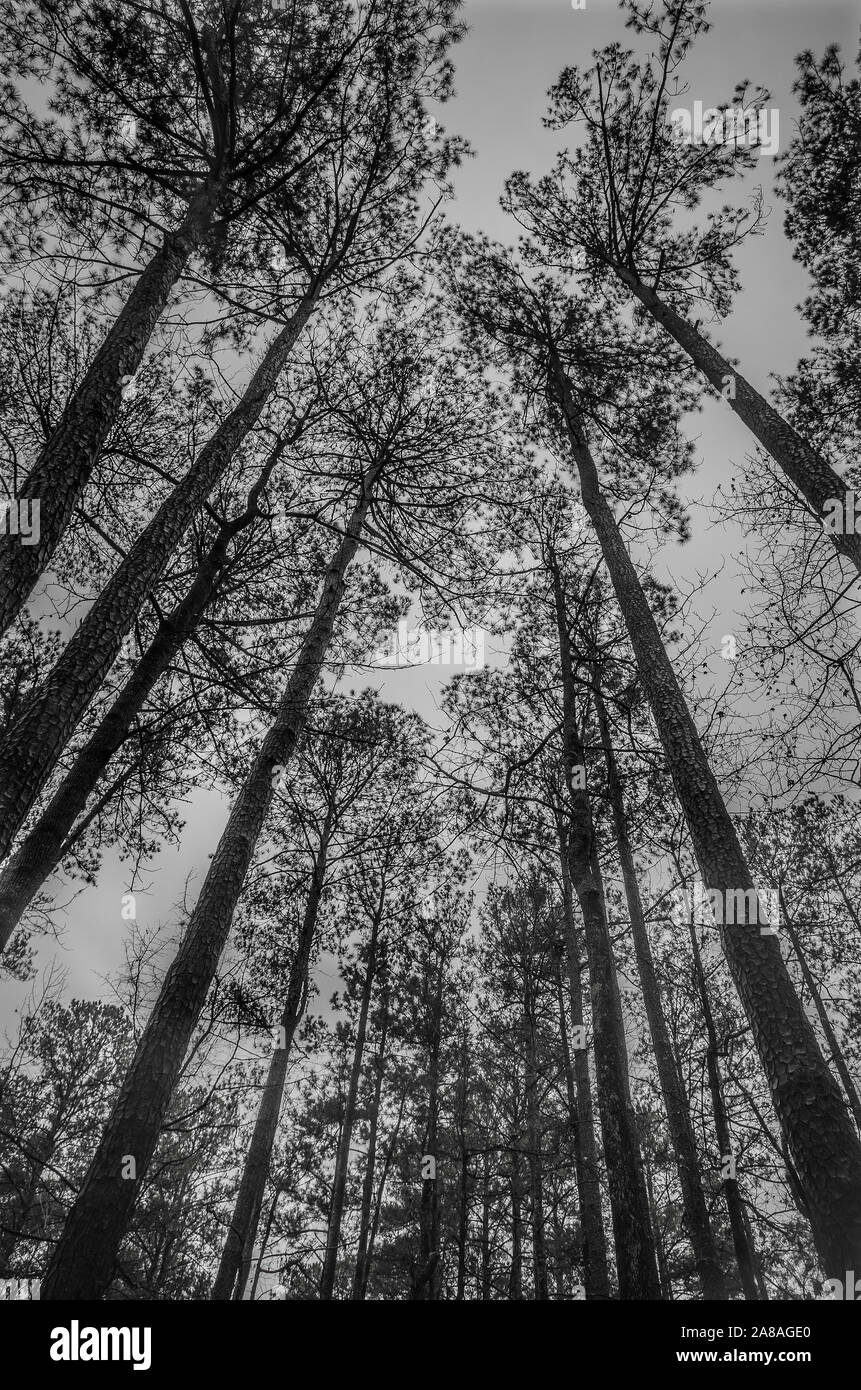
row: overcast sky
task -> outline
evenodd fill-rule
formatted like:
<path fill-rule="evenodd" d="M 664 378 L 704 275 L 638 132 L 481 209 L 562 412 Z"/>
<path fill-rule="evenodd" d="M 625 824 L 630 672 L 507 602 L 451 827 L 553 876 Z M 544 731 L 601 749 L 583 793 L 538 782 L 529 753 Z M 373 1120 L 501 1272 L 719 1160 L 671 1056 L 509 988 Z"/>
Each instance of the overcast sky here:
<path fill-rule="evenodd" d="M 539 174 L 549 168 L 561 136 L 541 128 L 547 90 L 566 63 L 588 64 L 590 51 L 615 38 L 636 45 L 636 37 L 626 33 L 615 0 L 587 0 L 585 9 L 572 9 L 571 0 L 467 0 L 468 38 L 455 50 L 457 98 L 444 110 L 446 127 L 465 136 L 477 152 L 456 175 L 456 202 L 450 216 L 465 226 L 511 243 L 517 230 L 500 212 L 498 201 L 505 178 L 517 167 Z M 712 0 L 712 32 L 700 40 L 686 64 L 690 103 L 701 99 L 705 107 L 731 98 L 737 80 L 744 78 L 768 88 L 779 115 L 781 151 L 791 137 L 795 106 L 791 92 L 796 54 L 808 47 L 820 54 L 827 43 L 838 42 L 852 62 L 858 47 L 858 6 L 840 0 Z M 804 326 L 794 307 L 805 296 L 806 282 L 782 233 L 783 208 L 772 192 L 774 160 L 760 158 L 750 187 L 759 181 L 773 210 L 766 235 L 746 243 L 738 257 L 744 287 L 717 338 L 757 388 L 768 392 L 770 372 L 788 372 L 807 347 Z M 106 856 L 98 886 L 79 895 L 68 915 L 65 945 L 45 944 L 38 955 L 42 968 L 57 960 L 68 970 L 68 994 L 83 997 L 105 996 L 104 975 L 119 966 L 127 924 L 121 917 L 122 895 L 128 888 L 126 872 L 115 856 Z M 188 827 L 181 848 L 164 850 L 147 878 L 148 891 L 137 893 L 138 920 L 144 926 L 168 918 L 190 873 L 198 886 L 227 815 L 227 804 L 209 794 L 188 808 Z M 740 629 L 741 581 L 732 556 L 741 543 L 736 532 L 712 524 L 701 512 L 696 518 L 694 543 L 661 556 L 662 572 L 689 579 L 698 571 L 724 569 L 703 601 L 703 616 L 717 609 L 710 631 L 716 649 L 722 633 Z M 683 481 L 685 498 L 709 498 L 751 447 L 750 435 L 726 407 L 714 403 L 693 421 L 700 461 L 696 475 Z M 451 677 L 444 669 L 428 668 L 387 674 L 383 680 L 386 697 L 412 704 L 434 722 L 440 682 Z M 4 1012 L 20 1007 L 30 986 L 0 984 Z"/>

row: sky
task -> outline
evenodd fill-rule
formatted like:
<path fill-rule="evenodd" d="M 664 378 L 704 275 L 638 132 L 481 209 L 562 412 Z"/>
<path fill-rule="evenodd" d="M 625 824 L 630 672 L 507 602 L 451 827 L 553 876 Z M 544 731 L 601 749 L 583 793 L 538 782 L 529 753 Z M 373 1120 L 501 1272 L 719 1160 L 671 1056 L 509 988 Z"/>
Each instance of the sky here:
<path fill-rule="evenodd" d="M 466 0 L 465 15 L 470 34 L 454 52 L 457 96 L 441 113 L 447 128 L 466 137 L 476 152 L 455 175 L 456 198 L 448 215 L 465 227 L 512 243 L 517 231 L 497 205 L 505 178 L 518 167 L 539 174 L 549 168 L 561 136 L 541 128 L 547 91 L 565 64 L 588 64 L 590 52 L 614 38 L 633 44 L 614 0 L 590 0 L 576 10 L 570 0 Z M 827 43 L 837 42 L 851 62 L 858 50 L 858 5 L 838 0 L 712 0 L 712 31 L 701 39 L 687 61 L 688 101 L 702 100 L 705 107 L 731 98 L 736 81 L 743 78 L 768 88 L 779 114 L 781 151 L 791 137 L 795 101 L 791 92 L 796 54 L 808 47 L 820 54 Z M 747 241 L 737 257 L 743 286 L 728 320 L 714 335 L 757 388 L 768 393 L 770 374 L 788 372 L 808 347 L 804 324 L 796 308 L 806 292 L 806 279 L 782 233 L 783 209 L 773 192 L 774 160 L 763 156 L 748 184 L 761 183 L 772 212 L 765 236 Z M 42 943 L 38 959 L 41 970 L 57 964 L 67 971 L 66 995 L 88 998 L 108 996 L 105 977 L 120 966 L 129 923 L 122 918 L 123 895 L 128 889 L 127 869 L 108 853 L 97 885 L 77 895 L 68 910 L 63 941 Z M 693 542 L 664 551 L 655 564 L 662 578 L 672 574 L 684 583 L 703 571 L 720 572 L 705 598 L 700 617 L 709 619 L 707 637 L 717 653 L 721 635 L 741 628 L 742 582 L 735 557 L 743 542 L 733 528 L 716 526 L 697 509 Z M 213 793 L 200 794 L 187 809 L 187 828 L 179 848 L 163 850 L 136 894 L 138 924 L 145 929 L 169 918 L 190 877 L 194 897 L 229 811 L 227 802 Z M 709 499 L 751 448 L 749 433 L 725 405 L 713 402 L 691 422 L 699 459 L 696 475 L 683 481 L 685 497 Z M 451 669 L 427 666 L 378 676 L 386 699 L 400 699 L 434 722 L 442 683 L 451 678 Z M 14 1013 L 22 1007 L 31 987 L 2 981 L 0 1004 L 8 1028 L 14 1028 Z M 59 902 L 69 898 L 68 885 L 56 884 Z M 372 683 L 369 677 L 354 676 L 347 684 Z"/>

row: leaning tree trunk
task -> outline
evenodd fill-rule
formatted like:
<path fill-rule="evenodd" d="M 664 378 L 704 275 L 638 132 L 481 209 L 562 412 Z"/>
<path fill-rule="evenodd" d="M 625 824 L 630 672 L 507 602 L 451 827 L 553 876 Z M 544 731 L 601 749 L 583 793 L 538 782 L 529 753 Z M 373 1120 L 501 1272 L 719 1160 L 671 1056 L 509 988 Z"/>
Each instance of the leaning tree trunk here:
<path fill-rule="evenodd" d="M 376 976 L 378 932 L 384 908 L 384 897 L 382 891 L 372 921 L 351 1068 L 339 1141 L 337 1150 L 327 1228 L 325 1256 L 320 1281 L 320 1300 L 333 1300 L 345 1198 L 349 1161 L 358 1095 L 363 1065 L 372 990 Z"/>
<path fill-rule="evenodd" d="M 628 631 L 643 687 L 649 700 L 676 791 L 688 825 L 704 884 L 726 903 L 728 893 L 745 895 L 745 922 L 719 925 L 724 951 L 751 1027 L 780 1125 L 801 1181 L 816 1246 L 828 1277 L 845 1277 L 846 1270 L 861 1266 L 861 1145 L 838 1087 L 824 1059 L 773 935 L 762 933 L 758 924 L 766 920 L 758 903 L 751 923 L 750 895 L 756 896 L 751 874 L 637 574 L 603 493 L 569 381 L 556 357 L 551 364 L 552 392 L 561 405 L 580 479 L 582 501 L 595 530 Z"/>
<path fill-rule="evenodd" d="M 730 1161 L 733 1156 L 731 1134 L 723 1093 L 719 1064 L 719 1045 L 694 924 L 691 920 L 688 924 L 692 949 L 696 981 L 706 1028 L 706 1063 L 719 1158 L 723 1174 L 722 1184 L 727 1207 L 734 1250 L 745 1300 L 757 1300 L 761 1297 L 756 1276 L 756 1252 L 744 1214 L 744 1206 L 734 1168 Z"/>
<path fill-rule="evenodd" d="M 653 289 L 628 270 L 617 268 L 617 274 L 653 317 L 683 349 L 714 388 L 722 393 L 728 382 L 733 382 L 733 393 L 724 398 L 790 480 L 818 516 L 822 518 L 828 501 L 846 499 L 847 491 L 845 483 L 821 454 L 808 444 L 775 409 L 690 322 L 665 303 Z M 834 547 L 861 571 L 861 534 L 831 534 Z"/>
<path fill-rule="evenodd" d="M 688 1100 L 677 1071 L 646 926 L 635 865 L 630 842 L 623 794 L 604 701 L 596 680 L 594 694 L 600 734 L 606 763 L 608 796 L 612 810 L 617 847 L 644 1004 L 680 1182 L 687 1232 L 690 1239 L 704 1299 L 724 1301 L 727 1296 L 723 1275 L 705 1200 Z"/>
<path fill-rule="evenodd" d="M 166 235 L 162 246 L 145 267 L 82 380 L 67 403 L 62 416 L 17 495 L 19 499 L 40 502 L 38 542 L 25 546 L 12 535 L 0 535 L 0 633 L 4 632 L 23 607 L 39 577 L 49 565 L 118 414 L 124 382 L 138 370 L 150 337 L 188 260 L 206 238 L 212 226 L 222 189 L 219 181 L 208 181 L 191 198 L 179 227 Z"/>
<path fill-rule="evenodd" d="M 582 1180 L 578 1179 L 585 1300 L 609 1300 L 611 1295 L 601 1195 L 597 1147 L 588 1054 L 586 1046 L 575 1046 L 573 1063 L 576 1088 L 579 1149 L 582 1163 Z M 563 919 L 572 1027 L 583 1037 L 585 1028 L 579 949 L 573 911 L 573 898 L 567 846 L 567 834 L 561 820 L 557 820 L 562 884 Z"/>
<path fill-rule="evenodd" d="M 240 1274 L 243 1267 L 250 1267 L 280 1114 L 293 1039 L 306 1005 L 309 967 L 319 907 L 324 888 L 327 859 L 332 826 L 330 814 L 324 822 L 314 863 L 303 918 L 289 975 L 285 1003 L 279 1022 L 279 1039 L 273 1050 L 251 1140 L 246 1155 L 233 1213 L 210 1298 L 214 1301 L 240 1300 L 244 1289 Z"/>
<path fill-rule="evenodd" d="M 274 453 L 249 496 L 246 511 L 221 526 L 215 540 L 201 562 L 187 593 L 173 611 L 160 621 L 157 632 L 126 683 L 77 756 L 44 810 L 0 873 L 0 952 L 6 947 L 27 906 L 66 853 L 75 823 L 115 752 L 121 747 L 134 721 L 155 686 L 202 617 L 216 591 L 232 539 L 257 516 L 257 503 L 275 460 Z"/>
<path fill-rule="evenodd" d="M 28 699 L 15 722 L 0 743 L 0 859 L 7 854 L 15 836 L 120 650 L 122 641 L 151 589 L 157 584 L 177 544 L 255 424 L 313 309 L 317 292 L 311 291 L 269 347 L 239 402 L 208 441 L 189 470 L 145 528 L 96 600 L 41 686 Z"/>
<path fill-rule="evenodd" d="M 642 1159 L 630 1093 L 626 1037 L 599 862 L 589 792 L 575 776 L 575 768 L 585 768 L 584 753 L 577 725 L 576 696 L 565 600 L 558 568 L 552 563 L 554 592 L 562 677 L 563 707 L 563 760 L 569 799 L 568 856 L 571 880 L 582 913 L 589 968 L 599 1112 L 611 1206 L 620 1299 L 624 1300 L 660 1300 L 661 1294 Z"/>
<path fill-rule="evenodd" d="M 313 621 L 303 642 L 277 714 L 231 812 L 174 961 L 168 971 L 82 1187 L 48 1265 L 42 1289 L 43 1299 L 99 1298 L 112 1280 L 117 1252 L 135 1204 L 140 1182 L 151 1161 L 184 1057 L 229 934 L 231 921 L 273 794 L 273 770 L 290 762 L 305 724 L 311 695 L 321 672 L 345 588 L 347 570 L 360 545 L 362 529 L 382 463 L 376 459 L 363 477 L 361 495 L 328 570 Z M 130 1159 L 134 1165 L 133 1176 L 122 1175 Z"/>
<path fill-rule="evenodd" d="M 861 1131 L 861 1099 L 828 1013 L 824 1000 L 811 970 L 793 919 L 788 910 L 781 888 L 779 894 L 781 908 L 787 932 L 800 968 L 803 978 L 819 1017 L 833 1063 L 842 1083 L 857 1128 Z"/>

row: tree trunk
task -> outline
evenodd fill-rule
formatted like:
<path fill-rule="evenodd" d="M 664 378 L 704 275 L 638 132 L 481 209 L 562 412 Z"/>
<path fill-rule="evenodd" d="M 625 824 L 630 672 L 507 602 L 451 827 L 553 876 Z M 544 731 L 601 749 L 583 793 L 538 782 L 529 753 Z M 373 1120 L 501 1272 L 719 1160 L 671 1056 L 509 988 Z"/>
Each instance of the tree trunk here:
<path fill-rule="evenodd" d="M 805 982 L 821 1023 L 833 1063 L 842 1083 L 857 1128 L 861 1131 L 861 1101 L 854 1080 L 846 1062 L 845 1056 L 830 1020 L 823 998 L 808 963 L 792 917 L 788 910 L 781 888 L 779 894 L 784 923 Z"/>
<path fill-rule="evenodd" d="M 255 424 L 312 311 L 316 292 L 311 291 L 266 351 L 240 402 L 221 424 L 186 474 L 145 528 L 94 603 L 41 686 L 30 697 L 0 744 L 0 859 L 8 853 L 13 840 L 114 661 L 125 635 L 150 591 L 157 584 L 177 544 Z"/>
<path fill-rule="evenodd" d="M 698 991 L 705 1021 L 707 1045 L 706 1060 L 719 1160 L 723 1171 L 726 1161 L 732 1157 L 732 1143 L 728 1118 L 724 1102 L 720 1073 L 718 1040 L 709 998 L 694 924 L 690 920 L 689 927 Z M 727 1166 L 722 1182 L 729 1218 L 734 1250 L 745 1300 L 758 1300 L 760 1295 L 756 1277 L 755 1249 L 745 1217 L 739 1186 L 734 1169 Z"/>
<path fill-rule="evenodd" d="M 596 680 L 594 688 L 596 710 L 607 770 L 607 786 L 643 999 L 681 1187 L 686 1223 L 704 1299 L 724 1301 L 727 1295 L 717 1249 L 709 1218 L 699 1167 L 688 1098 L 680 1084 L 649 941 L 629 835 L 623 794 L 604 702 Z"/>
<path fill-rule="evenodd" d="M 582 1241 L 585 1298 L 589 1300 L 609 1300 L 611 1296 L 600 1186 L 600 1180 L 588 1056 L 587 1049 L 583 1046 L 574 1049 L 574 1073 L 577 1096 L 578 1139 L 582 1165 L 582 1182 L 578 1179 Z M 556 822 L 559 841 L 563 895 L 563 918 L 565 933 L 571 1019 L 574 1030 L 582 1030 L 585 1026 L 578 943 L 573 910 L 573 896 L 567 850 L 567 836 L 561 822 Z"/>
<path fill-rule="evenodd" d="M 522 1284 L 522 1226 L 520 1184 L 520 1162 L 519 1153 L 515 1150 L 511 1154 L 512 1163 L 510 1179 L 511 1229 L 511 1255 L 508 1297 L 510 1301 L 519 1301 L 523 1299 Z"/>
<path fill-rule="evenodd" d="M 630 271 L 616 267 L 617 274 L 653 317 L 683 349 L 714 388 L 720 392 L 731 378 L 735 394 L 723 397 L 794 485 L 816 515 L 822 518 L 828 500 L 846 498 L 846 484 L 820 453 L 810 446 L 774 408 L 690 322 L 661 300 L 658 294 Z M 861 534 L 832 534 L 831 538 L 836 549 L 861 571 Z"/>
<path fill-rule="evenodd" d="M 378 1127 L 386 1054 L 386 1049 L 390 1009 L 388 988 L 384 985 L 382 989 L 380 1035 L 374 1061 L 375 1077 L 369 1119 L 369 1135 L 361 1202 L 359 1236 L 352 1296 L 353 1300 L 365 1300 L 370 1269 L 370 1251 L 369 1246 L 374 1188 Z M 384 968 L 381 964 L 381 972 L 384 978 Z"/>
<path fill-rule="evenodd" d="M 620 1299 L 625 1300 L 659 1300 L 661 1295 L 639 1139 L 630 1096 L 626 1039 L 588 789 L 575 784 L 574 767 L 584 767 L 584 753 L 577 725 L 576 699 L 565 601 L 560 576 L 554 560 L 552 567 L 563 689 L 563 758 L 570 805 L 568 856 L 572 884 L 582 912 L 589 967 L 599 1111 L 612 1215 Z"/>
<path fill-rule="evenodd" d="M 121 746 L 147 698 L 205 612 L 217 588 L 231 540 L 254 519 L 260 494 L 275 462 L 274 456 L 249 495 L 247 509 L 233 520 L 222 525 L 184 598 L 159 624 L 158 630 L 137 666 L 80 752 L 44 810 L 0 874 L 0 951 L 5 948 L 31 900 L 57 866 L 65 852 L 76 821 L 113 756 Z"/>
<path fill-rule="evenodd" d="M 784 1136 L 801 1181 L 816 1244 L 827 1276 L 844 1278 L 846 1270 L 861 1266 L 861 1147 L 838 1087 L 827 1066 L 773 936 L 762 934 L 757 923 L 748 921 L 750 898 L 745 896 L 745 922 L 720 925 L 725 954 L 751 1027 Z M 600 485 L 567 377 L 555 358 L 554 384 L 567 424 L 572 453 L 579 472 L 583 504 L 593 524 L 630 637 L 641 681 L 649 700 L 679 801 L 685 814 L 704 884 L 726 902 L 728 893 L 756 894 L 750 872 L 638 577 Z M 758 922 L 767 920 L 757 904 Z"/>
<path fill-rule="evenodd" d="M 207 182 L 191 197 L 183 219 L 143 270 L 81 382 L 68 401 L 61 418 L 17 495 L 21 499 L 39 500 L 40 508 L 37 544 L 23 546 L 17 536 L 0 535 L 0 633 L 4 632 L 25 604 L 35 584 L 50 562 L 119 413 L 124 379 L 136 374 L 154 329 L 189 258 L 205 240 L 213 222 L 221 192 L 219 182 Z"/>
<path fill-rule="evenodd" d="M 385 1147 L 385 1155 L 376 1194 L 369 1235 L 365 1277 L 365 1293 L 372 1263 L 375 1245 L 381 1219 L 382 1205 L 389 1173 L 399 1138 L 406 1100 L 406 1092 L 401 1092 L 398 1114 L 393 1130 Z"/>
<path fill-rule="evenodd" d="M 530 963 L 527 959 L 525 973 L 525 989 L 523 1025 L 526 1046 L 525 1065 L 525 1097 L 527 1128 L 527 1163 L 529 1174 L 531 1211 L 534 1295 L 536 1300 L 549 1300 L 548 1270 L 546 1249 L 541 1142 L 541 1131 L 537 1092 L 538 1074 L 535 1019 L 530 977 Z"/>
<path fill-rule="evenodd" d="M 657 1210 L 650 1166 L 647 1159 L 644 1164 L 647 1192 L 653 1228 L 655 1235 L 655 1242 L 658 1271 L 662 1296 L 667 1301 L 672 1301 L 673 1297 L 672 1284 L 669 1271 L 665 1247 L 657 1217 Z"/>
<path fill-rule="evenodd" d="M 331 831 L 330 814 L 324 823 L 314 863 L 301 927 L 289 976 L 286 998 L 279 1024 L 281 1030 L 278 1043 L 274 1046 L 250 1144 L 246 1155 L 240 1184 L 230 1225 L 210 1297 L 214 1302 L 241 1298 L 245 1282 L 239 1278 L 244 1263 L 250 1267 L 280 1114 L 293 1039 L 302 1016 L 307 998 L 308 974 L 320 901 L 324 890 L 326 867 Z"/>
<path fill-rule="evenodd" d="M 378 934 L 384 908 L 384 896 L 382 892 L 372 922 L 352 1062 L 336 1159 L 327 1229 L 325 1254 L 320 1283 L 320 1300 L 332 1300 L 336 1275 L 350 1153 L 358 1094 L 363 1065 L 368 1018 L 373 987 L 376 975 Z"/>
<path fill-rule="evenodd" d="M 167 973 L 82 1188 L 49 1263 L 42 1289 L 43 1299 L 99 1298 L 111 1282 L 117 1252 L 136 1200 L 139 1185 L 152 1158 L 180 1069 L 230 930 L 231 920 L 272 798 L 274 767 L 288 764 L 304 728 L 308 704 L 324 662 L 345 587 L 347 570 L 359 547 L 363 525 L 382 463 L 377 459 L 363 477 L 362 493 L 328 570 L 313 621 L 304 640 L 278 712 L 229 817 L 177 955 Z M 128 1158 L 135 1160 L 134 1178 L 122 1176 Z"/>
<path fill-rule="evenodd" d="M 490 1301 L 491 1295 L 491 1260 L 490 1237 L 490 1165 L 489 1156 L 486 1152 L 483 1156 L 482 1183 L 481 1261 L 480 1284 L 480 1295 L 481 1301 Z"/>
<path fill-rule="evenodd" d="M 439 1177 L 435 1169 L 434 1176 L 423 1180 L 420 1208 L 420 1231 L 419 1262 L 412 1295 L 413 1300 L 438 1301 L 441 1275 Z M 444 963 L 440 958 L 435 992 L 431 1001 L 428 1071 L 428 1115 L 423 1144 L 423 1153 L 438 1161 L 439 1099 L 444 971 Z"/>
<path fill-rule="evenodd" d="M 57 1117 L 47 1131 L 39 1131 L 29 1142 L 26 1156 L 31 1164 L 30 1175 L 19 1197 L 19 1214 L 13 1226 L 13 1213 L 5 1213 L 6 1228 L 0 1230 L 0 1276 L 11 1275 L 11 1261 L 18 1243 L 32 1234 L 33 1218 L 39 1204 L 37 1197 L 44 1169 L 54 1154 L 59 1121 Z"/>
<path fill-rule="evenodd" d="M 282 1189 L 276 1188 L 270 1204 L 261 1240 L 260 1247 L 255 1265 L 255 1271 L 249 1295 L 249 1301 L 253 1302 L 255 1299 L 263 1262 Z"/>
<path fill-rule="evenodd" d="M 469 1164 L 470 1150 L 466 1141 L 466 1135 L 470 1074 L 469 1042 L 468 1033 L 465 1028 L 462 1035 L 460 1058 L 458 1125 L 458 1135 L 460 1150 L 459 1163 L 457 1247 L 458 1251 L 456 1301 L 465 1301 L 466 1292 L 470 1214 L 470 1183 Z"/>

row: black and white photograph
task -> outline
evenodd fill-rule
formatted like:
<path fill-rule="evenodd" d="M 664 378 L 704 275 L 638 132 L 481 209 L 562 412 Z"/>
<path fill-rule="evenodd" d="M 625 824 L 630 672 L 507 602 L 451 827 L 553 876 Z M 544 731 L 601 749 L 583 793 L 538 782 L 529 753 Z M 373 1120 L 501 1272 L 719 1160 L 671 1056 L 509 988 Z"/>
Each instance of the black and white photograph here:
<path fill-rule="evenodd" d="M 572 1302 L 565 1329 L 608 1348 L 635 1327 L 671 1329 L 655 1371 L 690 1362 L 817 1363 L 817 1328 L 852 1339 L 853 1314 L 820 1305 L 861 1301 L 861 16 L 854 0 L 0 0 L 0 1327 L 40 1316 L 33 1365 L 58 1378 L 101 1360 L 163 1375 L 170 1365 L 157 1306 L 213 1302 Z M 290 1310 L 200 1310 L 213 1338 L 296 1335 Z"/>

